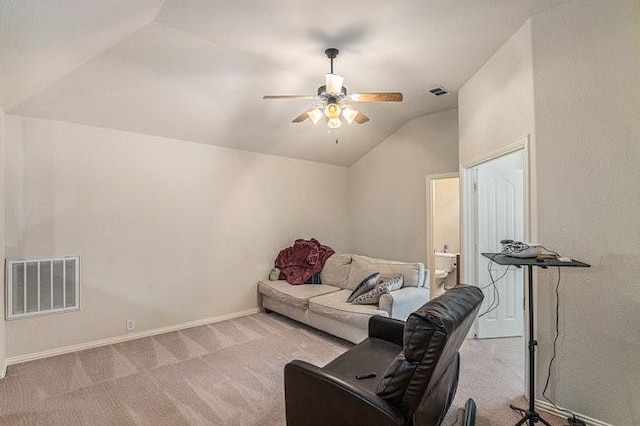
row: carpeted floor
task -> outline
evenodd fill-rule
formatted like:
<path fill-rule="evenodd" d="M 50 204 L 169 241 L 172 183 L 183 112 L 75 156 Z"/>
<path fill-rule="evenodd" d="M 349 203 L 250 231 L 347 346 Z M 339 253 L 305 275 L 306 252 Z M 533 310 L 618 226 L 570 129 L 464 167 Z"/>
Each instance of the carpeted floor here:
<path fill-rule="evenodd" d="M 284 425 L 283 366 L 292 359 L 302 359 L 318 365 L 323 365 L 350 347 L 348 343 L 275 314 L 259 314 L 161 335 L 25 363 L 9 367 L 5 379 L 0 380 L 0 425 L 280 425 Z M 462 347 L 462 368 L 458 394 L 444 424 L 454 424 L 457 410 L 468 397 L 473 397 L 478 405 L 477 425 L 508 425 L 516 422 L 519 416 L 508 408 L 509 401 L 524 405 L 524 399 L 519 396 L 523 389 L 522 339 L 501 339 L 480 341 L 468 340 Z M 555 425 L 563 424 L 559 419 L 544 415 Z"/>

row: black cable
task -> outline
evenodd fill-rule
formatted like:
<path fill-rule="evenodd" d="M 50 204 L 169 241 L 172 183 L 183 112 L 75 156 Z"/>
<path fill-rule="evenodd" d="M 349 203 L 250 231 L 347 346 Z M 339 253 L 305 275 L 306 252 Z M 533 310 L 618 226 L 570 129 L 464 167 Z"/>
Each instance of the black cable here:
<path fill-rule="evenodd" d="M 555 335 L 553 341 L 553 350 L 552 357 L 549 363 L 545 385 L 542 394 L 544 399 L 554 406 L 559 411 L 563 412 L 571 417 L 570 424 L 577 424 L 576 415 L 571 411 L 557 406 L 546 394 L 549 384 L 552 367 L 557 355 L 557 343 L 559 336 L 559 312 L 560 306 L 559 287 L 561 280 L 561 269 L 557 266 L 558 276 L 555 288 L 556 303 L 555 304 Z M 503 249 L 500 253 L 496 253 L 490 260 L 487 267 L 491 283 L 481 288 L 483 290 L 491 286 L 493 287 L 493 292 L 494 298 L 486 311 L 478 316 L 481 317 L 496 309 L 499 305 L 499 293 L 497 289 L 496 282 L 503 278 L 509 270 L 509 264 L 501 276 L 496 279 L 492 277 L 491 267 L 494 262 L 493 257 L 504 254 L 509 255 L 523 251 L 530 247 L 522 242 L 518 245 L 510 244 L 505 244 Z M 544 246 L 539 246 L 543 249 L 559 258 L 559 253 Z"/>
<path fill-rule="evenodd" d="M 528 244 L 520 242 L 512 242 L 509 244 L 504 244 L 501 252 L 494 254 L 490 259 L 487 265 L 487 269 L 491 282 L 485 286 L 479 287 L 482 290 L 492 287 L 492 291 L 493 299 L 485 311 L 477 316 L 480 318 L 484 316 L 498 308 L 500 303 L 499 291 L 497 288 L 496 283 L 508 273 L 510 265 L 508 265 L 503 274 L 496 279 L 493 278 L 491 268 L 494 262 L 494 258 L 499 255 L 512 255 L 516 253 L 519 253 L 530 248 Z M 554 254 L 556 256 L 560 256 L 557 252 L 546 247 L 540 245 L 540 247 L 550 253 Z"/>
<path fill-rule="evenodd" d="M 510 265 L 509 264 L 503 273 L 495 280 L 491 271 L 491 267 L 495 261 L 491 258 L 487 265 L 487 271 L 490 277 L 491 283 L 483 287 L 480 287 L 481 291 L 491 286 L 492 290 L 493 297 L 492 301 L 485 311 L 477 316 L 480 318 L 484 316 L 493 311 L 497 309 L 500 303 L 499 292 L 497 288 L 496 283 L 506 275 L 509 270 Z M 504 249 L 501 253 L 496 254 L 496 255 L 504 253 Z"/>
<path fill-rule="evenodd" d="M 494 254 L 490 259 L 487 265 L 487 271 L 489 275 L 491 283 L 487 285 L 479 288 L 483 290 L 491 286 L 492 287 L 492 293 L 493 297 L 492 301 L 487 308 L 483 313 L 479 314 L 479 318 L 484 316 L 493 311 L 499 306 L 499 292 L 496 285 L 496 282 L 503 278 L 509 270 L 509 266 L 507 266 L 506 270 L 501 276 L 494 280 L 491 270 L 492 264 L 493 266 L 495 256 L 507 253 L 507 249 L 505 248 L 499 253 Z"/>
<path fill-rule="evenodd" d="M 506 268 L 504 273 L 494 280 L 490 271 L 491 270 L 488 271 L 490 276 L 491 282 L 485 286 L 479 287 L 482 291 L 483 290 L 494 285 L 497 282 L 505 276 L 509 269 L 509 267 L 512 265 L 507 265 L 507 268 Z M 494 262 L 490 262 L 491 265 Z"/>
<path fill-rule="evenodd" d="M 493 298 L 491 303 L 485 312 L 484 312 L 478 316 L 482 317 L 497 309 L 500 303 L 499 292 L 497 288 L 496 281 L 493 277 L 491 270 L 491 266 L 493 262 L 490 262 L 487 269 L 490 277 L 492 288 Z M 508 271 L 508 266 L 507 269 L 498 279 L 500 279 L 505 276 Z"/>
<path fill-rule="evenodd" d="M 559 287 L 561 280 L 561 268 L 557 266 L 558 276 L 555 288 L 556 303 L 555 304 L 555 334 L 553 342 L 553 346 L 552 357 L 549 363 L 545 385 L 542 394 L 543 398 L 553 405 L 556 409 L 565 413 L 572 417 L 575 422 L 576 419 L 575 414 L 571 411 L 557 406 L 546 394 L 549 384 L 552 367 L 557 355 L 557 341 L 559 337 L 559 307 L 560 303 L 559 292 Z M 557 255 L 559 254 L 546 248 L 544 249 Z"/>

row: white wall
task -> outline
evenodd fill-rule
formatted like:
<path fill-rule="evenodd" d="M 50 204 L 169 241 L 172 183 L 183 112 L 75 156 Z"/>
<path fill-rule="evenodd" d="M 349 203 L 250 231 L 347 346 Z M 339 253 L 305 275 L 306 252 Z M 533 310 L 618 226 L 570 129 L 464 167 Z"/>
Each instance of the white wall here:
<path fill-rule="evenodd" d="M 533 93 L 531 38 L 531 28 L 528 21 L 522 28 L 511 37 L 459 91 L 459 105 L 460 163 L 465 163 L 510 144 L 528 135 L 533 135 L 535 127 Z"/>
<path fill-rule="evenodd" d="M 353 165 L 350 170 L 350 218 L 352 251 L 378 257 L 401 260 L 426 262 L 426 174 L 458 171 L 458 150 L 457 109 L 424 116 L 411 120 Z"/>
<path fill-rule="evenodd" d="M 0 168 L 0 260 L 2 267 L 0 267 L 0 378 L 4 375 L 5 369 L 5 356 L 6 352 L 5 345 L 5 322 L 4 320 L 5 312 L 4 292 L 5 282 L 4 263 L 5 259 L 4 229 L 4 187 L 5 173 L 4 160 L 5 138 L 5 112 L 0 107 L 0 165 L 3 165 Z"/>
<path fill-rule="evenodd" d="M 437 179 L 433 181 L 434 185 L 433 202 L 433 249 L 437 252 L 442 252 L 444 248 L 447 244 L 449 253 L 460 253 L 460 218 L 459 214 L 460 210 L 459 195 L 459 178 L 455 178 Z"/>
<path fill-rule="evenodd" d="M 640 193 L 637 188 L 640 181 L 640 91 L 638 2 L 627 0 L 612 2 L 576 0 L 535 17 L 513 36 L 460 91 L 460 160 L 464 162 L 504 146 L 527 134 L 532 134 L 537 201 L 532 214 L 538 218 L 537 241 L 568 255 L 592 264 L 592 269 L 562 269 L 559 350 L 548 393 L 559 405 L 611 424 L 640 424 L 640 238 Z M 540 399 L 552 350 L 556 271 L 548 270 L 537 273 L 537 322 L 538 345 L 537 395 Z"/>
<path fill-rule="evenodd" d="M 532 19 L 533 45 L 533 61 L 537 146 L 539 241 L 592 265 L 591 269 L 563 270 L 561 288 L 562 298 L 561 331 L 556 372 L 551 383 L 551 394 L 562 405 L 615 425 L 640 424 L 640 89 L 640 2 L 632 0 L 603 1 L 597 0 L 576 0 Z M 550 359 L 553 332 L 555 271 L 541 272 L 538 289 L 539 305 L 538 318 L 540 343 L 539 364 L 544 367 Z M 538 383 L 542 383 L 544 371 L 538 373 Z"/>
<path fill-rule="evenodd" d="M 125 319 L 135 317 L 138 331 L 231 313 L 257 307 L 256 280 L 266 276 L 279 250 L 291 244 L 293 239 L 314 237 L 342 252 L 348 249 L 348 169 L 340 167 L 156 137 L 54 121 L 8 116 L 6 148 L 6 249 L 8 258 L 78 254 L 82 256 L 81 308 L 79 312 L 7 322 L 8 357 L 125 334 Z"/>

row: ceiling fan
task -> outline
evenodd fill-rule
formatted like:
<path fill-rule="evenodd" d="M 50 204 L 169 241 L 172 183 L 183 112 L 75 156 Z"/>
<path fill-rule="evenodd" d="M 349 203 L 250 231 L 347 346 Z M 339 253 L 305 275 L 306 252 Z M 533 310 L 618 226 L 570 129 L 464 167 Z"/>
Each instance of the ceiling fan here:
<path fill-rule="evenodd" d="M 325 75 L 325 85 L 320 86 L 317 90 L 317 95 L 265 95 L 262 99 L 287 99 L 310 100 L 314 102 L 313 106 L 295 118 L 292 123 L 300 123 L 309 118 L 316 124 L 324 117 L 329 128 L 340 128 L 343 120 L 350 124 L 354 121 L 358 124 L 364 124 L 370 120 L 367 116 L 353 107 L 352 104 L 358 102 L 398 102 L 403 100 L 403 93 L 393 92 L 384 92 L 347 94 L 347 89 L 343 85 L 344 77 L 334 73 L 333 60 L 337 57 L 339 50 L 335 48 L 327 48 L 325 53 L 331 62 L 330 73 Z"/>

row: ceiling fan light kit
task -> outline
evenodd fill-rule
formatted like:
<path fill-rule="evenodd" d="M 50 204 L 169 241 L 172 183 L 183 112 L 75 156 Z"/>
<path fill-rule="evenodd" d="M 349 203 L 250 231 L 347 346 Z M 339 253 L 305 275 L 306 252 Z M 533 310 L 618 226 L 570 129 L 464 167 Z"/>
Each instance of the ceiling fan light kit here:
<path fill-rule="evenodd" d="M 314 125 L 318 123 L 319 121 L 323 116 L 323 112 L 318 109 L 319 108 L 315 108 L 307 112 L 308 117 L 312 120 L 312 121 Z"/>
<path fill-rule="evenodd" d="M 358 111 L 354 109 L 347 107 L 345 107 L 342 111 L 342 117 L 346 120 L 348 124 L 351 124 L 354 120 L 358 113 Z"/>
<path fill-rule="evenodd" d="M 337 103 L 333 103 L 333 102 L 328 104 L 324 110 L 324 113 L 328 119 L 336 118 L 340 117 L 342 110 L 342 109 Z"/>
<path fill-rule="evenodd" d="M 340 127 L 341 126 L 341 122 L 339 117 L 335 117 L 333 118 L 329 118 L 327 121 L 327 126 L 332 129 L 335 129 Z"/>
<path fill-rule="evenodd" d="M 336 96 L 340 95 L 342 92 L 344 77 L 339 75 L 330 73 L 325 75 L 325 82 L 326 92 L 331 95 Z M 346 89 L 345 92 L 346 95 Z"/>
<path fill-rule="evenodd" d="M 325 74 L 325 85 L 320 86 L 317 91 L 317 96 L 299 95 L 266 95 L 262 99 L 287 99 L 314 100 L 315 106 L 296 117 L 292 122 L 299 123 L 309 118 L 315 125 L 324 117 L 329 128 L 336 129 L 340 127 L 343 120 L 350 124 L 354 122 L 361 124 L 368 122 L 370 118 L 350 105 L 354 102 L 398 102 L 403 100 L 402 93 L 394 92 L 366 93 L 347 95 L 347 90 L 344 84 L 344 77 L 334 73 L 333 61 L 337 56 L 339 52 L 336 48 L 325 49 L 325 53 L 331 62 L 330 73 Z"/>

